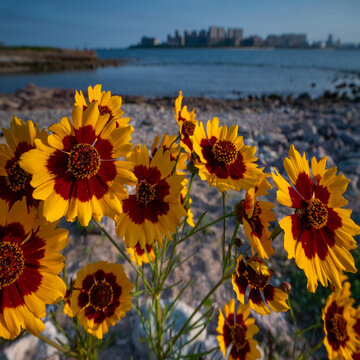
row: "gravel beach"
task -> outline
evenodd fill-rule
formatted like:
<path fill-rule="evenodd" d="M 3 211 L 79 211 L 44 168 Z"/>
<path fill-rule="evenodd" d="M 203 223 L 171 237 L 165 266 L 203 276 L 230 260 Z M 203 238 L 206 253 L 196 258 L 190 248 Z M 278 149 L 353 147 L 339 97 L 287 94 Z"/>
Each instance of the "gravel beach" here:
<path fill-rule="evenodd" d="M 218 116 L 220 125 L 237 125 L 246 145 L 256 146 L 259 166 L 269 172 L 275 167 L 284 174 L 282 163 L 292 143 L 300 153 L 305 152 L 309 161 L 313 155 L 319 158 L 328 156 L 327 166 L 337 166 L 339 172 L 351 180 L 345 195 L 353 212 L 352 217 L 355 222 L 360 223 L 360 102 L 339 98 L 333 95 L 314 100 L 304 96 L 295 99 L 276 96 L 259 98 L 253 97 L 229 101 L 189 98 L 185 95 L 182 105 L 188 105 L 189 110 L 195 107 L 198 120 L 204 122 Z M 197 235 L 181 245 L 182 257 L 195 253 L 193 257 L 174 272 L 171 281 L 195 279 L 194 285 L 185 292 L 181 300 L 194 308 L 220 277 L 220 252 L 221 224 Z M 0 94 L 0 128 L 9 127 L 13 114 L 25 121 L 29 119 L 38 122 L 40 128 L 46 127 L 66 116 L 71 116 L 74 94 L 73 90 L 45 89 L 31 85 L 15 94 Z M 151 99 L 124 96 L 122 108 L 131 119 L 131 124 L 135 130 L 132 137 L 133 144 L 144 143 L 150 147 L 155 136 L 166 132 L 170 135 L 178 133 L 178 127 L 173 115 L 174 98 Z M 122 262 L 113 246 L 98 234 L 85 234 L 68 225 L 71 230 L 70 242 L 65 250 L 67 275 L 74 277 L 79 268 L 91 261 L 105 260 Z M 293 329 L 286 314 L 272 314 L 268 316 L 260 316 L 253 313 L 260 328 L 260 344 L 266 354 L 269 331 L 275 342 L 290 346 Z M 216 219 L 221 213 L 221 196 L 215 188 L 211 188 L 197 177 L 192 190 L 192 210 L 196 219 L 206 210 L 206 223 Z M 104 351 L 100 358 L 129 359 L 131 354 L 140 359 L 129 336 L 136 315 L 132 312 L 116 326 L 116 340 L 111 347 Z M 32 343 L 27 336 L 5 348 L 4 355 L 7 359 L 27 359 L 32 354 L 32 359 L 59 359 L 58 355 L 52 353 L 45 347 Z M 229 280 L 213 297 L 216 312 L 235 295 Z M 207 331 L 207 338 L 204 346 L 209 349 L 216 345 L 216 322 L 212 322 Z M 228 211 L 244 197 L 244 193 L 228 192 Z M 286 258 L 283 248 L 283 236 L 278 236 L 273 245 L 280 259 Z M 275 284 L 287 280 L 281 276 L 279 264 L 271 264 L 275 272 Z M 288 210 L 279 204 L 274 208 L 279 219 L 288 214 Z M 103 223 L 111 234 L 115 235 L 113 222 L 103 218 Z M 135 273 L 124 263 L 127 272 L 133 281 Z M 231 219 L 227 238 L 231 238 L 234 224 Z M 272 189 L 267 200 L 274 201 L 276 191 Z M 178 289 L 166 293 L 167 298 L 177 295 Z M 286 345 L 279 358 L 286 359 Z M 23 351 L 24 347 L 29 348 L 30 354 Z M 4 142 L 3 133 L 0 141 Z"/>

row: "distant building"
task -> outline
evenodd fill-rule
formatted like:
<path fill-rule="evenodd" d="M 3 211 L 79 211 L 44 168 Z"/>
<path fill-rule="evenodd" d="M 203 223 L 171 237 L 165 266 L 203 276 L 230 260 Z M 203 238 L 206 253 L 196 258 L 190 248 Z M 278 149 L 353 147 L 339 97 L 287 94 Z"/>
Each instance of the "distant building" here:
<path fill-rule="evenodd" d="M 328 38 L 326 42 L 326 47 L 330 47 L 330 48 L 335 46 L 335 42 L 334 41 L 333 36 L 334 35 L 330 34 L 329 33 Z"/>
<path fill-rule="evenodd" d="M 184 38 L 185 38 L 184 42 L 186 47 L 203 47 L 207 46 L 207 33 L 205 30 L 201 30 L 198 35 L 197 30 L 195 30 L 190 33 L 189 32 L 185 33 Z"/>
<path fill-rule="evenodd" d="M 236 47 L 240 46 L 241 42 L 243 39 L 243 29 L 239 28 L 229 28 L 227 32 L 226 43 L 226 45 L 230 46 L 234 46 Z"/>
<path fill-rule="evenodd" d="M 184 36 L 181 36 L 179 30 L 176 30 L 175 32 L 175 36 L 173 37 L 169 34 L 167 37 L 167 45 L 170 46 L 180 47 L 184 46 L 185 43 Z"/>
<path fill-rule="evenodd" d="M 158 46 L 159 44 L 159 42 L 157 38 L 143 36 L 141 40 L 140 46 L 141 45 L 143 47 L 151 47 Z"/>
<path fill-rule="evenodd" d="M 212 26 L 209 28 L 208 39 L 208 46 L 218 46 L 225 45 L 225 31 L 224 27 L 218 27 Z"/>
<path fill-rule="evenodd" d="M 252 35 L 254 36 L 250 36 L 242 40 L 241 45 L 241 46 L 250 47 L 259 47 L 263 45 L 263 39 L 260 37 L 256 35 Z"/>
<path fill-rule="evenodd" d="M 306 34 L 289 34 L 275 35 L 271 34 L 270 36 L 269 34 L 264 42 L 265 46 L 281 48 L 296 48 L 303 47 L 307 46 L 307 38 Z"/>

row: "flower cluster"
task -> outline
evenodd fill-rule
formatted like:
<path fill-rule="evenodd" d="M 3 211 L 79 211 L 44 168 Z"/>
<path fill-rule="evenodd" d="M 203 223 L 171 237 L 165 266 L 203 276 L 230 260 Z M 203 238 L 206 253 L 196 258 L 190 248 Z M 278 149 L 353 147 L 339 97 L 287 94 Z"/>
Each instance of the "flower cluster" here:
<path fill-rule="evenodd" d="M 337 175 L 336 166 L 326 170 L 326 158 L 311 161 L 311 169 L 305 154 L 301 156 L 292 144 L 284 164 L 289 181 L 275 168 L 270 175 L 257 165 L 256 146 L 246 145 L 246 139 L 239 135 L 237 125 L 227 127 L 216 117 L 204 124 L 196 119 L 195 108 L 190 113 L 183 103 L 182 91 L 175 101 L 174 113 L 179 129 L 178 134 L 157 135 L 151 144 L 131 144 L 134 128 L 122 108 L 122 99 L 97 85 L 88 89 L 87 97 L 80 91 L 76 91 L 71 118 L 65 117 L 45 130 L 30 121 L 26 123 L 14 116 L 8 129 L 2 129 L 7 143 L 0 146 L 0 338 L 13 339 L 24 329 L 36 335 L 45 329 L 41 320 L 46 314 L 46 305 L 64 300 L 64 312 L 94 337 L 101 339 L 132 307 L 132 297 L 143 293 L 153 299 L 150 311 L 156 311 L 156 334 L 152 334 L 151 323 L 149 339 L 157 343 L 152 350 L 162 352 L 160 358 L 169 358 L 172 346 L 164 350 L 164 333 L 158 333 L 169 319 L 160 312 L 172 311 L 173 304 L 162 307 L 160 297 L 170 274 L 180 261 L 180 252 L 176 254 L 176 246 L 198 231 L 204 216 L 196 220 L 191 208 L 193 203 L 190 193 L 193 180 L 197 176 L 222 193 L 224 215 L 218 221 L 223 220 L 223 237 L 219 250 L 222 254 L 222 277 L 215 289 L 231 277 L 237 300 L 231 299 L 218 316 L 217 339 L 222 353 L 229 359 L 251 360 L 262 357 L 254 337 L 259 330 L 250 314 L 252 310 L 263 316 L 290 309 L 289 292 L 277 286 L 271 261 L 279 249 L 273 238 L 284 231 L 284 250 L 306 274 L 308 291 L 315 292 L 319 283 L 325 287 L 330 282 L 334 289 L 323 311 L 325 336 L 324 343 L 331 359 L 360 358 L 360 308 L 353 308 L 349 282 L 343 282 L 343 272 L 357 272 L 351 251 L 357 247 L 354 237 L 360 233 L 360 227 L 350 218 L 351 210 L 342 208 L 348 203 L 343 196 L 349 181 L 344 175 Z M 92 219 L 98 225 L 104 215 L 114 220 L 117 241 L 104 231 L 129 265 L 137 272 L 134 287 L 121 264 L 102 261 L 91 263 L 80 269 L 68 287 L 59 275 L 64 266 L 64 256 L 60 253 L 68 242 L 68 231 L 57 227 L 61 218 L 87 226 Z M 279 203 L 293 209 L 293 213 L 285 217 L 275 226 L 274 203 L 260 199 L 272 190 L 271 179 L 277 189 L 276 197 Z M 225 195 L 229 192 L 242 196 L 230 214 L 225 214 Z M 226 221 L 229 216 L 235 220 L 235 230 L 230 242 L 226 244 Z M 241 225 L 249 244 L 236 240 Z M 138 287 L 139 277 L 143 282 L 143 290 Z M 143 271 L 150 268 L 153 273 L 149 276 Z"/>

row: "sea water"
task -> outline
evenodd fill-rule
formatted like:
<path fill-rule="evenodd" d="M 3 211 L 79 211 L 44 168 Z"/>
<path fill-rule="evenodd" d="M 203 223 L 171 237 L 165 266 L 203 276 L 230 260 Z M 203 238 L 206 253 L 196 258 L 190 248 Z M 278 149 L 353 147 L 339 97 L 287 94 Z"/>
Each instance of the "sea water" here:
<path fill-rule="evenodd" d="M 79 89 L 86 90 L 89 85 L 103 84 L 103 88 L 117 94 L 138 95 L 149 97 L 176 96 L 179 90 L 183 91 L 185 96 L 204 96 L 212 98 L 236 98 L 246 96 L 250 94 L 260 96 L 264 94 L 273 94 L 298 96 L 303 93 L 309 93 L 311 97 L 321 96 L 326 90 L 333 91 L 340 82 L 353 82 L 358 85 L 360 80 L 360 51 L 342 50 L 335 51 L 327 50 L 303 50 L 299 49 L 287 50 L 203 49 L 115 49 L 97 51 L 99 58 L 117 58 L 129 60 L 125 66 L 100 68 L 95 70 L 69 71 L 46 73 L 6 75 L 0 76 L 0 92 L 12 92 L 32 82 L 38 86 Z"/>

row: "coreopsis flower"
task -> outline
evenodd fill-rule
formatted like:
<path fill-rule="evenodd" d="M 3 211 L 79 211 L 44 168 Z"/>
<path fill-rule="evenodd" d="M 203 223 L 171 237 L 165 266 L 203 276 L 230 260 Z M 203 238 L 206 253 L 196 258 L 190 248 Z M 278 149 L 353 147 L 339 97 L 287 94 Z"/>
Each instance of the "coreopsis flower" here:
<path fill-rule="evenodd" d="M 130 256 L 131 261 L 135 263 L 140 266 L 144 264 L 151 262 L 149 261 L 154 262 L 155 258 L 155 254 L 154 250 L 152 246 L 147 244 L 146 243 L 145 248 L 141 248 L 140 244 L 138 243 L 133 247 L 127 247 L 126 250 L 127 252 Z"/>
<path fill-rule="evenodd" d="M 327 300 L 322 317 L 324 324 L 325 337 L 324 342 L 328 355 L 329 359 L 351 359 L 353 354 L 360 348 L 360 340 L 357 335 L 354 328 L 356 324 L 355 314 L 355 310 L 353 307 L 354 301 L 351 297 L 349 282 L 345 282 L 342 288 L 338 289 L 331 293 Z"/>
<path fill-rule="evenodd" d="M 0 199 L 4 199 L 10 208 L 16 201 L 20 201 L 25 197 L 28 208 L 32 206 L 38 207 L 40 201 L 33 199 L 33 187 L 30 185 L 31 175 L 22 169 L 19 165 L 19 160 L 22 154 L 36 147 L 34 143 L 35 138 L 40 138 L 44 141 L 46 141 L 47 134 L 45 130 L 40 131 L 37 124 L 29 120 L 27 123 L 20 119 L 14 116 L 11 121 L 10 130 L 5 128 L 2 129 L 7 144 L 0 145 Z"/>
<path fill-rule="evenodd" d="M 180 171 L 186 169 L 186 162 L 188 157 L 186 153 L 182 153 L 178 145 L 175 141 L 176 139 L 176 135 L 169 136 L 166 132 L 161 139 L 159 144 L 160 136 L 156 136 L 153 142 L 151 149 L 151 156 L 153 157 L 158 149 L 161 148 L 165 151 L 170 151 L 170 160 L 177 161 L 176 166 L 176 173 L 181 175 L 184 172 Z M 187 210 L 187 214 L 186 216 L 187 222 L 190 226 L 194 227 L 193 216 L 190 206 L 193 201 L 190 197 L 186 205 Z M 187 186 L 188 181 L 185 177 L 182 183 L 183 187 L 180 194 L 180 202 L 183 207 L 188 190 Z"/>
<path fill-rule="evenodd" d="M 271 311 L 278 312 L 287 311 L 289 308 L 285 301 L 288 299 L 288 294 L 282 290 L 269 284 L 270 280 L 273 275 L 273 271 L 266 266 L 263 260 L 255 256 L 248 259 L 245 264 L 241 254 L 237 260 L 235 272 L 232 276 L 232 280 L 233 288 L 237 295 L 237 299 L 243 304 L 245 303 L 245 293 L 248 287 L 250 288 L 249 296 L 248 300 L 250 307 L 260 314 L 267 315 L 271 313 Z M 264 296 L 265 302 L 263 299 Z"/>
<path fill-rule="evenodd" d="M 110 114 L 109 115 L 108 121 L 115 120 L 117 127 L 127 125 L 130 120 L 130 117 L 123 117 L 124 112 L 121 108 L 122 102 L 122 98 L 119 96 L 111 96 L 111 91 L 102 91 L 102 84 L 98 84 L 93 87 L 89 86 L 88 89 L 88 104 L 82 92 L 76 91 L 75 96 L 75 105 L 81 106 L 84 110 L 93 102 L 97 102 L 100 115 Z"/>
<path fill-rule="evenodd" d="M 155 239 L 161 246 L 164 234 L 171 240 L 171 232 L 176 233 L 176 226 L 180 225 L 180 217 L 187 215 L 179 200 L 184 175 L 173 174 L 175 162 L 170 160 L 170 152 L 159 149 L 150 161 L 148 150 L 144 144 L 141 148 L 138 144 L 127 158 L 131 161 L 135 163 L 134 172 L 138 180 L 136 186 L 135 193 L 128 196 L 122 203 L 122 213 L 116 217 L 115 221 L 117 234 L 120 238 L 124 235 L 127 247 L 134 247 L 138 242 L 143 249 L 146 244 L 151 245 Z"/>
<path fill-rule="evenodd" d="M 193 147 L 191 137 L 193 136 L 195 128 L 198 126 L 198 122 L 195 118 L 196 116 L 194 108 L 191 112 L 188 111 L 187 106 L 182 107 L 182 99 L 183 101 L 182 91 L 179 91 L 179 95 L 175 101 L 174 114 L 175 118 L 179 126 L 180 134 L 180 143 L 181 145 L 189 155 L 193 152 Z"/>
<path fill-rule="evenodd" d="M 109 263 L 104 261 L 100 261 L 96 263 L 91 263 L 78 271 L 73 290 L 70 300 L 70 304 L 73 315 L 78 317 L 80 324 L 91 334 L 101 340 L 103 335 L 108 332 L 108 328 L 125 316 L 126 312 L 130 310 L 132 306 L 130 293 L 133 289 L 133 285 L 129 280 L 121 264 Z"/>
<path fill-rule="evenodd" d="M 64 302 L 63 312 L 68 316 L 72 318 L 74 317 L 74 315 L 70 305 L 70 299 L 73 291 L 74 281 L 72 280 L 71 279 L 69 288 L 67 288 L 64 298 L 65 304 Z"/>
<path fill-rule="evenodd" d="M 349 250 L 356 248 L 356 242 L 352 236 L 360 234 L 360 227 L 350 219 L 351 210 L 341 208 L 348 203 L 342 196 L 349 182 L 345 176 L 336 174 L 336 167 L 325 170 L 326 156 L 318 162 L 314 156 L 311 161 L 312 175 L 305 154 L 301 157 L 292 144 L 289 151 L 289 158 L 284 159 L 284 166 L 292 184 L 288 183 L 275 169 L 276 174 L 272 174 L 274 182 L 277 188 L 277 200 L 282 204 L 295 209 L 295 213 L 282 219 L 279 224 L 285 233 L 284 240 L 284 247 L 288 254 L 289 259 L 294 258 L 298 267 L 304 270 L 307 280 L 307 289 L 313 293 L 316 289 L 319 281 L 323 286 L 327 286 L 328 280 L 337 288 L 341 287 L 339 274 L 341 271 L 356 272 L 353 258 Z"/>
<path fill-rule="evenodd" d="M 193 148 L 200 160 L 194 164 L 199 170 L 199 175 L 202 180 L 207 180 L 210 186 L 216 186 L 219 191 L 228 191 L 230 189 L 237 191 L 241 189 L 247 190 L 254 186 L 258 180 L 260 171 L 254 162 L 258 159 L 254 155 L 256 151 L 256 147 L 245 146 L 243 140 L 242 136 L 237 137 L 238 129 L 237 125 L 233 126 L 228 129 L 226 126 L 220 127 L 218 118 L 214 118 L 211 122 L 207 122 L 206 134 L 202 123 L 195 129 L 193 137 Z"/>
<path fill-rule="evenodd" d="M 250 309 L 248 305 L 238 304 L 237 310 L 235 313 L 235 302 L 232 298 L 224 307 L 225 317 L 219 308 L 219 313 L 217 331 L 219 334 L 217 338 L 220 348 L 225 358 L 227 351 L 229 351 L 228 360 L 252 360 L 261 358 L 261 354 L 257 347 L 258 342 L 252 338 L 259 330 L 255 323 L 255 319 L 250 317 Z"/>
<path fill-rule="evenodd" d="M 74 221 L 77 216 L 82 226 L 87 226 L 92 216 L 99 221 L 104 214 L 112 217 L 121 212 L 120 198 L 127 195 L 124 184 L 136 184 L 136 178 L 132 172 L 133 164 L 119 159 L 130 151 L 132 146 L 129 142 L 131 135 L 131 126 L 123 126 L 115 129 L 115 122 L 108 122 L 108 114 L 100 116 L 97 103 L 93 101 L 85 111 L 79 106 L 75 106 L 72 113 L 72 123 L 67 117 L 62 118 L 61 122 L 50 126 L 49 130 L 53 132 L 47 139 L 48 143 L 43 143 L 40 139 L 35 139 L 36 148 L 22 155 L 20 162 L 20 166 L 32 175 L 31 184 L 34 188 L 33 195 L 35 199 L 44 200 L 43 212 L 48 221 L 58 220 L 64 215 L 68 221 Z"/>
<path fill-rule="evenodd" d="M 37 208 L 27 208 L 26 199 L 14 203 L 9 211 L 5 201 L 0 199 L 0 337 L 12 339 L 19 335 L 22 328 L 36 335 L 46 328 L 40 319 L 46 316 L 46 309 L 45 304 L 53 304 L 63 298 L 66 290 L 65 284 L 58 275 L 64 265 L 64 257 L 59 253 L 66 245 L 68 241 L 68 231 L 60 228 L 56 229 L 56 223 L 50 223 L 39 217 Z"/>
<path fill-rule="evenodd" d="M 186 197 L 188 193 L 188 189 L 189 190 L 187 186 L 188 182 L 189 181 L 185 178 L 182 183 L 183 187 L 180 194 L 180 201 L 181 205 L 185 208 L 186 212 L 186 220 L 189 226 L 194 227 L 195 227 L 195 224 L 193 219 L 193 215 L 191 211 L 191 207 L 192 201 L 191 197 L 188 197 L 188 199 L 186 202 Z"/>
<path fill-rule="evenodd" d="M 354 316 L 355 318 L 355 323 L 353 326 L 353 328 L 359 340 L 360 338 L 360 305 L 359 305 Z M 352 359 L 355 360 L 360 360 L 360 347 L 359 345 L 353 355 Z"/>
<path fill-rule="evenodd" d="M 160 147 L 164 151 L 168 150 L 170 153 L 170 159 L 174 161 L 178 160 L 177 161 L 176 168 L 177 171 L 186 170 L 186 162 L 188 157 L 185 153 L 181 153 L 181 149 L 175 141 L 176 139 L 176 135 L 169 136 L 166 132 L 161 138 L 158 134 L 155 138 L 151 147 L 151 156 L 152 158 Z"/>
<path fill-rule="evenodd" d="M 276 215 L 270 210 L 275 206 L 271 203 L 266 201 L 258 201 L 257 197 L 269 194 L 267 190 L 273 188 L 266 179 L 267 174 L 262 174 L 259 180 L 255 186 L 247 191 L 245 199 L 242 203 L 241 210 L 241 219 L 244 227 L 245 233 L 249 241 L 251 247 L 252 255 L 254 255 L 254 247 L 261 258 L 267 258 L 274 253 L 274 249 L 272 247 L 272 241 L 270 238 L 270 233 L 268 229 L 269 225 L 269 222 L 276 220 Z"/>

